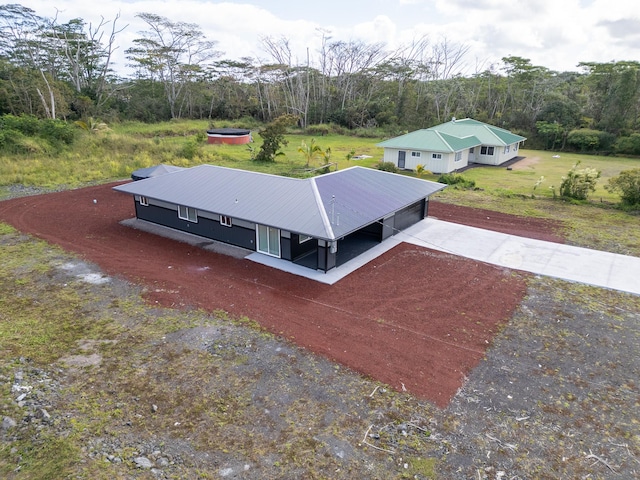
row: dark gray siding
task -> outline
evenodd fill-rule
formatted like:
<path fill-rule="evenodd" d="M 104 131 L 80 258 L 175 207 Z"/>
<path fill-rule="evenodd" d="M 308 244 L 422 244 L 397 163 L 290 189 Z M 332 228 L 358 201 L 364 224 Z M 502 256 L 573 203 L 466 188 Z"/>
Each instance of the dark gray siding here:
<path fill-rule="evenodd" d="M 292 253 L 292 243 L 291 238 L 280 235 L 280 258 L 287 260 L 293 260 Z"/>
<path fill-rule="evenodd" d="M 293 233 L 291 235 L 291 256 L 293 260 L 303 257 L 317 249 L 317 240 L 313 238 L 305 242 L 300 243 L 300 235 Z"/>
<path fill-rule="evenodd" d="M 393 228 L 394 226 L 394 216 L 389 217 L 382 220 L 383 227 L 382 232 L 382 240 L 386 239 L 395 234 L 395 232 Z"/>
<path fill-rule="evenodd" d="M 252 250 L 256 250 L 255 240 L 256 236 L 255 230 L 241 226 L 234 225 L 231 227 L 220 225 L 219 221 L 206 218 L 199 216 L 197 223 L 184 220 L 179 218 L 176 210 L 160 207 L 152 204 L 148 206 L 142 206 L 135 201 L 136 216 L 140 219 L 211 239 L 227 243 Z"/>

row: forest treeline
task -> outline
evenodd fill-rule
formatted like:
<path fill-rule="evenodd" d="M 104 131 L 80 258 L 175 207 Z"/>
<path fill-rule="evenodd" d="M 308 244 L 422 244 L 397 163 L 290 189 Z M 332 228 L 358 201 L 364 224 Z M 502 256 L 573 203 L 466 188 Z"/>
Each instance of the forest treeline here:
<path fill-rule="evenodd" d="M 112 64 L 118 36 L 125 29 L 119 16 L 93 24 L 79 18 L 63 23 L 54 18 L 39 16 L 34 10 L 18 4 L 0 5 L 0 114 L 84 122 L 133 120 L 152 122 L 183 118 L 267 122 L 287 113 L 297 116 L 300 127 L 324 131 L 333 128 L 374 130 L 387 136 L 430 126 L 456 118 L 468 117 L 506 128 L 526 136 L 530 147 L 640 155 L 640 61 L 580 62 L 581 72 L 556 72 L 517 56 L 504 57 L 501 63 L 469 73 L 468 47 L 442 39 L 434 43 L 428 36 L 391 51 L 384 44 L 334 40 L 324 31 L 320 48 L 299 62 L 287 37 L 261 37 L 265 58 L 225 59 L 225 53 L 217 50 L 215 40 L 206 38 L 199 25 L 174 21 L 152 13 L 137 14 L 146 27 L 124 53 L 131 73 L 125 76 Z"/>

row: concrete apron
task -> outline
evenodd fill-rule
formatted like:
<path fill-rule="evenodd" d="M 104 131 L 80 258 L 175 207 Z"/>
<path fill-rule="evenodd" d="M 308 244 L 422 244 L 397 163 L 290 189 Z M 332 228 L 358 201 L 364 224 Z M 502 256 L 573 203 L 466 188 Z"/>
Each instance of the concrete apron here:
<path fill-rule="evenodd" d="M 398 240 L 508 268 L 621 291 L 640 295 L 640 258 L 521 237 L 443 221 L 432 218 L 428 218 L 395 235 Z"/>

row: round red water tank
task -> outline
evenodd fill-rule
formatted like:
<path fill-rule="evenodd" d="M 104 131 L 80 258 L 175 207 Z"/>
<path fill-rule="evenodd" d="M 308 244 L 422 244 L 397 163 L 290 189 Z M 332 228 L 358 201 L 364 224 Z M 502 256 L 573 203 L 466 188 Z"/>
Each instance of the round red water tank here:
<path fill-rule="evenodd" d="M 251 131 L 246 129 L 230 128 L 220 128 L 218 129 L 213 129 L 207 130 L 207 140 L 209 144 L 230 144 L 234 145 L 252 142 Z"/>

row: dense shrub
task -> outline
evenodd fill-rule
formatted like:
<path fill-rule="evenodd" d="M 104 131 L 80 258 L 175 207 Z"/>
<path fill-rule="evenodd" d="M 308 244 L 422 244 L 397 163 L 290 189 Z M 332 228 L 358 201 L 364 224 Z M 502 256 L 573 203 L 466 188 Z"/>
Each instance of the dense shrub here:
<path fill-rule="evenodd" d="M 574 166 L 562 179 L 560 187 L 560 195 L 566 198 L 570 198 L 578 200 L 586 200 L 590 192 L 595 191 L 597 181 L 601 174 L 602 173 L 592 168 L 576 169 L 581 162 L 577 162 Z"/>
<path fill-rule="evenodd" d="M 7 114 L 0 117 L 0 150 L 11 153 L 31 153 L 47 151 L 58 148 L 62 145 L 69 145 L 74 142 L 76 130 L 74 126 L 63 121 L 50 119 L 40 120 L 31 115 L 24 115 L 16 116 Z"/>
<path fill-rule="evenodd" d="M 613 193 L 619 193 L 623 204 L 630 206 L 640 206 L 640 168 L 620 172 L 618 176 L 609 179 L 607 185 L 604 186 L 606 190 Z"/>
<path fill-rule="evenodd" d="M 640 133 L 634 133 L 629 136 L 625 137 L 621 137 L 616 141 L 615 146 L 616 153 L 628 155 L 640 155 Z"/>
<path fill-rule="evenodd" d="M 0 118 L 0 129 L 5 130 L 11 130 L 18 131 L 27 136 L 34 136 L 40 131 L 40 120 L 36 117 L 32 115 L 27 115 L 23 114 L 19 116 L 15 116 L 7 113 Z"/>
<path fill-rule="evenodd" d="M 392 162 L 379 162 L 377 165 L 377 169 L 380 170 L 395 173 L 397 173 L 398 169 L 394 163 Z"/>
<path fill-rule="evenodd" d="M 69 145 L 73 143 L 76 131 L 72 125 L 60 120 L 45 119 L 40 121 L 39 136 L 52 143 L 60 142 Z"/>
<path fill-rule="evenodd" d="M 585 152 L 608 151 L 612 150 L 615 139 L 615 136 L 607 132 L 590 129 L 576 129 L 569 132 L 567 139 L 568 144 L 581 152 Z"/>
<path fill-rule="evenodd" d="M 462 175 L 457 173 L 447 173 L 442 175 L 438 178 L 438 182 L 447 184 L 457 189 L 471 189 L 475 188 L 475 181 L 467 179 Z"/>

